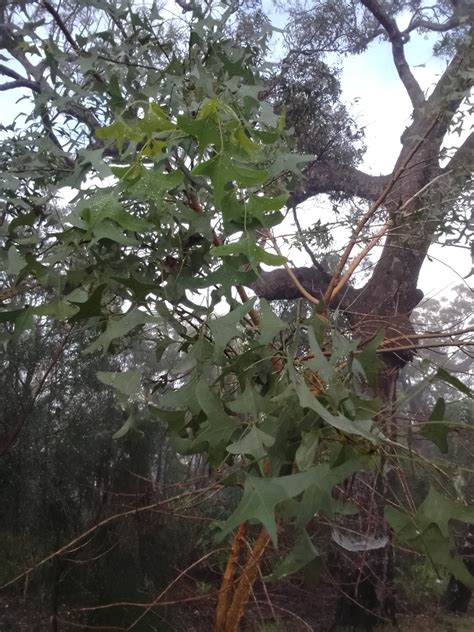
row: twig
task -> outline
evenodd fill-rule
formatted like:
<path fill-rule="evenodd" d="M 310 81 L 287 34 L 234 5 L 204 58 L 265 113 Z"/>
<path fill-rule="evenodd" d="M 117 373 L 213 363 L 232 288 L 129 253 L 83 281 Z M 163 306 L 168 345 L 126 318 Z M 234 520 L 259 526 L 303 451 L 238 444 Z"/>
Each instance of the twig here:
<path fill-rule="evenodd" d="M 371 250 L 375 247 L 380 240 L 393 226 L 393 220 L 389 220 L 354 259 L 347 270 L 335 286 L 331 293 L 329 301 L 333 301 L 339 292 L 349 280 L 354 271 Z M 418 197 L 422 194 L 437 181 L 446 176 L 452 172 L 448 171 L 440 174 L 431 180 L 401 205 L 397 212 L 401 212 L 408 206 Z"/>
<path fill-rule="evenodd" d="M 329 304 L 333 291 L 338 282 L 341 273 L 357 241 L 358 236 L 368 222 L 383 203 L 407 168 L 411 160 L 433 129 L 438 121 L 439 117 L 436 115 L 423 136 L 415 144 L 381 195 L 367 211 L 360 220 L 354 230 L 353 234 L 344 251 L 335 270 L 324 297 L 325 304 Z"/>
<path fill-rule="evenodd" d="M 178 575 L 156 598 L 130 625 L 126 630 L 128 632 L 134 628 L 143 618 L 159 601 L 177 582 L 193 568 L 200 564 L 202 562 L 218 552 L 222 551 L 224 549 L 216 549 L 204 555 L 185 569 L 180 573 Z"/>
<path fill-rule="evenodd" d="M 43 3 L 44 8 L 48 11 L 62 32 L 66 39 L 76 52 L 76 53 L 80 54 L 81 50 L 79 46 L 75 41 L 72 35 L 62 19 L 58 12 L 49 2 L 45 0 Z"/>
<path fill-rule="evenodd" d="M 161 506 L 188 496 L 195 494 L 195 491 L 191 491 L 166 499 L 162 501 L 141 507 L 135 508 L 118 513 L 103 519 L 55 551 L 44 558 L 34 565 L 0 586 L 0 590 L 4 589 L 30 574 L 32 572 L 43 566 L 48 562 L 69 550 L 88 536 L 94 533 L 103 526 L 119 519 L 153 510 Z M 207 489 L 213 489 L 217 484 L 215 483 Z"/>
<path fill-rule="evenodd" d="M 303 297 L 307 299 L 311 304 L 317 305 L 320 303 L 320 299 L 317 298 L 305 289 L 296 276 L 293 271 L 288 265 L 285 260 L 283 265 L 288 275 L 292 280 L 294 284 L 297 288 Z M 283 257 L 283 255 L 274 235 L 269 231 L 266 232 L 267 236 L 272 243 L 275 250 L 279 256 Z"/>

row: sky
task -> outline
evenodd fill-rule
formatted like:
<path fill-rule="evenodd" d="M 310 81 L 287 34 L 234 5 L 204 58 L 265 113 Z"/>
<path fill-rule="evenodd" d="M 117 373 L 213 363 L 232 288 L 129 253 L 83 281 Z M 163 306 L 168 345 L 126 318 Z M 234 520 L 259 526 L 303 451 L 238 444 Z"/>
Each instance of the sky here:
<path fill-rule="evenodd" d="M 352 109 L 357 120 L 365 125 L 367 149 L 361 167 L 375 175 L 390 173 L 401 148 L 400 137 L 405 128 L 410 124 L 411 104 L 396 72 L 388 44 L 374 44 L 364 54 L 345 60 L 342 78 L 343 98 L 350 107 L 357 97 L 358 101 Z M 426 259 L 420 275 L 419 284 L 426 297 L 438 296 L 447 289 L 465 282 L 462 277 L 466 276 L 471 269 L 471 258 L 467 251 L 456 248 L 443 248 L 434 244 L 430 250 L 431 260 Z M 424 91 L 430 93 L 446 66 L 447 61 L 433 56 L 432 48 L 433 40 L 415 34 L 406 48 L 406 55 L 415 76 Z M 470 131 L 468 124 L 462 137 L 450 135 L 445 139 L 445 146 L 459 145 Z M 472 288 L 472 277 L 468 280 Z"/>
<path fill-rule="evenodd" d="M 410 102 L 398 77 L 392 60 L 390 46 L 384 42 L 371 45 L 367 51 L 361 55 L 346 57 L 342 69 L 342 97 L 356 121 L 364 126 L 367 149 L 361 167 L 372 174 L 390 173 L 400 150 L 400 137 L 410 120 Z M 419 284 L 426 297 L 440 296 L 461 283 L 467 283 L 463 279 L 471 270 L 471 260 L 468 252 L 457 248 L 443 248 L 433 246 L 421 272 Z M 406 52 L 408 60 L 416 77 L 425 91 L 430 91 L 445 67 L 446 61 L 432 56 L 432 39 L 415 35 L 407 46 Z M 0 110 L 3 124 L 7 124 L 27 102 L 15 103 L 24 93 L 20 90 L 0 92 Z M 299 216 L 304 227 L 319 218 L 329 217 L 328 205 L 318 200 L 305 203 Z M 306 256 L 292 251 L 292 259 L 297 265 L 308 264 Z M 167 5 L 174 14 L 181 15 L 181 9 L 174 6 L 174 0 L 168 0 Z M 292 228 L 286 222 L 280 229 L 280 235 Z M 449 143 L 454 144 L 462 142 L 462 137 L 449 139 Z M 272 13 L 275 21 L 282 25 L 282 16 Z M 472 287 L 473 277 L 466 280 Z M 265 0 L 268 7 L 272 0 Z"/>

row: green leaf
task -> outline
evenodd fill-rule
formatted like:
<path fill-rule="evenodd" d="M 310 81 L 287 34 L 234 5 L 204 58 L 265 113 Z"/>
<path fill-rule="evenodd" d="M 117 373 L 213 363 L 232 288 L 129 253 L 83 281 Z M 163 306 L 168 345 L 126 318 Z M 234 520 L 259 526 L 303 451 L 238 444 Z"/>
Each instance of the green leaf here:
<path fill-rule="evenodd" d="M 267 530 L 275 546 L 277 545 L 277 534 L 275 518 L 275 508 L 279 503 L 299 495 L 315 481 L 315 468 L 305 472 L 287 476 L 271 478 L 260 478 L 248 474 L 246 479 L 243 496 L 238 506 L 225 523 L 223 530 L 223 535 L 230 533 L 243 522 L 250 520 L 256 520 L 262 523 Z"/>
<path fill-rule="evenodd" d="M 142 137 L 142 133 L 138 130 L 134 129 L 127 124 L 121 117 L 108 126 L 97 130 L 96 135 L 97 139 L 111 140 L 116 141 L 119 151 L 122 151 L 125 141 L 139 141 Z"/>
<path fill-rule="evenodd" d="M 235 399 L 226 403 L 227 407 L 231 410 L 242 415 L 249 415 L 256 420 L 261 412 L 268 412 L 268 403 L 251 383 L 250 381 L 247 381 L 243 392 Z"/>
<path fill-rule="evenodd" d="M 4 311 L 0 311 L 0 323 L 12 322 L 16 320 L 20 315 L 24 313 L 25 309 L 21 308 L 22 309 L 7 309 Z"/>
<path fill-rule="evenodd" d="M 378 332 L 376 336 L 369 342 L 357 356 L 357 358 L 364 371 L 369 386 L 376 387 L 378 373 L 382 362 L 377 352 L 379 345 L 384 341 L 384 330 Z"/>
<path fill-rule="evenodd" d="M 204 175 L 209 177 L 213 186 L 216 203 L 220 203 L 224 196 L 227 185 L 234 181 L 234 170 L 231 162 L 225 155 L 219 154 L 217 156 L 207 161 L 202 163 L 193 169 L 192 174 L 195 175 Z"/>
<path fill-rule="evenodd" d="M 183 410 L 165 410 L 149 404 L 149 409 L 153 415 L 161 421 L 165 423 L 170 433 L 175 434 L 179 434 L 183 431 L 187 424 L 187 411 Z"/>
<path fill-rule="evenodd" d="M 234 162 L 233 165 L 234 174 L 234 178 L 241 186 L 246 187 L 253 187 L 262 184 L 268 180 L 269 176 L 268 171 L 261 169 L 252 169 L 245 167 L 241 166 Z"/>
<path fill-rule="evenodd" d="M 285 322 L 275 315 L 268 303 L 265 299 L 260 299 L 261 322 L 260 323 L 260 334 L 259 339 L 262 344 L 267 344 L 272 341 L 279 332 L 287 328 L 287 324 Z"/>
<path fill-rule="evenodd" d="M 235 308 L 226 315 L 214 319 L 209 322 L 209 328 L 215 341 L 216 349 L 217 353 L 222 353 L 231 339 L 243 335 L 239 330 L 239 325 L 241 321 L 251 308 L 254 302 L 254 299 L 252 299 L 245 304 Z"/>
<path fill-rule="evenodd" d="M 435 377 L 449 384 L 464 394 L 471 398 L 474 396 L 471 389 L 456 377 L 452 375 L 446 370 L 442 368 L 439 368 L 436 373 Z"/>
<path fill-rule="evenodd" d="M 204 175 L 209 177 L 213 186 L 216 202 L 220 203 L 224 196 L 227 186 L 234 182 L 244 187 L 253 187 L 264 183 L 268 178 L 268 172 L 264 170 L 250 169 L 239 165 L 223 154 L 219 154 L 213 158 L 202 163 L 193 169 L 192 175 Z"/>
<path fill-rule="evenodd" d="M 301 406 L 312 409 L 329 425 L 339 430 L 349 434 L 358 435 L 363 437 L 374 443 L 378 443 L 383 437 L 382 433 L 375 427 L 371 419 L 359 420 L 352 420 L 338 413 L 334 414 L 329 411 L 312 393 L 302 379 L 298 377 L 290 361 L 289 364 L 289 371 L 299 399 Z"/>
<path fill-rule="evenodd" d="M 314 465 L 314 459 L 320 439 L 320 430 L 312 430 L 308 432 L 302 432 L 302 439 L 295 455 L 295 462 L 299 470 L 303 471 L 307 470 Z"/>
<path fill-rule="evenodd" d="M 189 409 L 194 414 L 198 414 L 201 409 L 196 396 L 196 378 L 194 377 L 191 379 L 178 389 L 164 394 L 160 399 L 160 407 L 164 407 L 174 409 L 180 409 L 184 410 Z"/>
<path fill-rule="evenodd" d="M 314 333 L 318 346 L 323 345 L 326 334 L 330 326 L 328 319 L 317 311 L 319 309 L 319 305 L 314 309 L 311 317 L 308 322 L 311 326 L 311 328 Z M 322 302 L 319 304 L 322 305 Z"/>
<path fill-rule="evenodd" d="M 135 308 L 130 311 L 124 315 L 110 317 L 105 331 L 90 345 L 84 350 L 83 354 L 89 354 L 101 348 L 104 353 L 108 350 L 110 345 L 115 338 L 120 338 L 128 334 L 134 329 L 147 323 L 154 323 L 157 319 Z"/>
<path fill-rule="evenodd" d="M 6 271 L 7 274 L 16 275 L 27 265 L 27 262 L 13 245 L 8 249 L 8 261 Z"/>
<path fill-rule="evenodd" d="M 289 172 L 299 176 L 302 175 L 301 169 L 305 164 L 316 161 L 316 156 L 303 154 L 279 153 L 269 169 L 269 177 L 277 176 L 285 172 Z"/>
<path fill-rule="evenodd" d="M 248 230 L 262 226 L 269 227 L 274 226 L 282 221 L 283 215 L 278 211 L 286 202 L 288 197 L 286 194 L 273 198 L 265 196 L 250 195 L 247 200 L 241 200 L 237 198 L 235 190 L 231 190 L 226 192 L 221 201 L 221 210 L 229 232 L 240 230 L 243 227 Z"/>
<path fill-rule="evenodd" d="M 17 338 L 25 331 L 33 328 L 34 324 L 34 308 L 28 307 L 21 311 L 15 319 L 15 323 L 14 338 Z"/>
<path fill-rule="evenodd" d="M 232 454 L 250 455 L 257 461 L 263 470 L 263 463 L 260 462 L 268 453 L 268 448 L 274 444 L 275 438 L 259 429 L 256 425 L 252 425 L 248 432 L 239 440 L 231 444 L 227 447 L 227 451 Z"/>
<path fill-rule="evenodd" d="M 155 133 L 159 133 L 167 131 L 171 131 L 176 129 L 176 125 L 173 124 L 165 111 L 155 103 L 151 102 L 149 107 L 143 118 L 137 120 L 137 128 L 149 137 L 150 137 Z"/>
<path fill-rule="evenodd" d="M 233 134 L 233 138 L 237 145 L 250 155 L 254 155 L 260 151 L 260 146 L 252 141 L 246 133 L 242 126 L 236 128 Z"/>
<path fill-rule="evenodd" d="M 440 565 L 454 575 L 457 579 L 470 588 L 474 590 L 474 577 L 469 570 L 463 561 L 454 551 L 453 543 L 443 535 L 437 525 L 431 524 L 416 538 L 410 542 L 411 548 L 427 556 L 434 565 Z"/>
<path fill-rule="evenodd" d="M 308 328 L 308 337 L 312 353 L 314 357 L 312 358 L 306 363 L 308 367 L 320 375 L 324 382 L 328 384 L 333 380 L 337 379 L 335 370 L 326 358 L 319 345 L 316 337 L 313 328 Z"/>
<path fill-rule="evenodd" d="M 369 455 L 364 455 L 357 457 L 349 458 L 339 465 L 335 467 L 330 467 L 328 463 L 321 464 L 313 468 L 317 473 L 314 483 L 304 492 L 297 515 L 297 526 L 303 528 L 318 512 L 323 511 L 327 514 L 332 517 L 336 511 L 341 509 L 332 497 L 332 489 L 357 472 L 368 470 L 372 470 L 377 464 L 377 460 Z"/>
<path fill-rule="evenodd" d="M 274 569 L 272 574 L 268 579 L 271 581 L 275 581 L 299 571 L 316 558 L 320 556 L 319 552 L 312 542 L 306 531 L 305 529 L 299 537 L 295 544 L 294 548 L 290 552 Z"/>
<path fill-rule="evenodd" d="M 151 283 L 144 279 L 138 278 L 132 274 L 127 277 L 119 277 L 115 276 L 111 278 L 132 291 L 136 301 L 139 302 L 145 302 L 148 295 L 154 291 L 156 292 L 157 288 L 157 283 Z"/>
<path fill-rule="evenodd" d="M 136 423 L 136 419 L 131 414 L 126 421 L 119 430 L 112 435 L 112 439 L 117 439 L 121 438 L 127 434 L 131 429 L 135 427 Z"/>
<path fill-rule="evenodd" d="M 137 240 L 126 235 L 121 228 L 111 221 L 105 220 L 99 224 L 93 229 L 94 241 L 98 241 L 105 239 L 127 246 L 137 246 L 139 242 Z"/>
<path fill-rule="evenodd" d="M 218 285 L 223 286 L 224 289 L 229 289 L 237 284 L 248 285 L 257 278 L 255 272 L 251 270 L 240 270 L 230 264 L 230 262 L 224 261 L 220 267 L 206 275 L 205 278 L 194 278 L 189 281 L 188 287 L 197 289 L 209 287 L 213 285 Z"/>
<path fill-rule="evenodd" d="M 114 388 L 121 393 L 127 396 L 130 396 L 136 394 L 140 391 L 140 387 L 142 374 L 141 370 L 128 370 L 130 371 L 118 372 L 111 372 L 97 371 L 97 378 L 103 383 Z"/>
<path fill-rule="evenodd" d="M 165 201 L 164 193 L 172 191 L 181 185 L 184 179 L 184 175 L 182 171 L 172 171 L 169 173 L 163 173 L 159 170 L 155 169 L 146 169 L 139 180 L 128 187 L 127 191 L 130 196 L 135 196 L 148 202 L 154 202 L 157 209 L 163 212 L 169 208 Z"/>
<path fill-rule="evenodd" d="M 121 93 L 119 81 L 115 74 L 111 76 L 108 86 L 108 90 L 111 97 L 111 105 L 113 109 L 124 108 L 126 104 L 126 102 Z"/>
<path fill-rule="evenodd" d="M 178 116 L 177 120 L 179 128 L 187 134 L 193 136 L 197 139 L 199 148 L 201 155 L 209 147 L 213 145 L 219 150 L 222 148 L 222 137 L 216 116 L 211 116 L 195 119 L 185 116 Z"/>
<path fill-rule="evenodd" d="M 385 518 L 395 534 L 398 541 L 408 546 L 413 550 L 426 556 L 435 566 L 439 565 L 445 568 L 466 585 L 474 588 L 474 577 L 460 558 L 456 555 L 453 539 L 449 532 L 448 524 L 451 519 L 474 523 L 474 508 L 467 507 L 438 494 L 432 489 L 414 517 L 391 506 L 385 506 Z"/>
<path fill-rule="evenodd" d="M 64 299 L 58 299 L 39 307 L 33 308 L 34 314 L 40 316 L 49 316 L 61 321 L 67 320 L 77 312 L 77 308 Z"/>
<path fill-rule="evenodd" d="M 79 202 L 76 209 L 81 212 L 81 216 L 94 232 L 99 227 L 107 220 L 112 220 L 124 229 L 133 232 L 141 232 L 149 230 L 152 226 L 147 220 L 135 216 L 124 209 L 122 203 L 119 199 L 117 189 L 111 190 L 100 190 L 100 189 Z"/>
<path fill-rule="evenodd" d="M 449 535 L 449 524 L 450 520 L 456 520 L 471 524 L 474 524 L 474 507 L 466 505 L 458 501 L 449 498 L 437 492 L 435 489 L 431 488 L 426 498 L 419 508 L 415 517 L 415 521 L 422 525 L 424 524 L 435 523 L 445 537 Z"/>
<path fill-rule="evenodd" d="M 101 303 L 105 285 L 101 285 L 95 289 L 86 301 L 76 302 L 69 297 L 66 297 L 70 303 L 79 306 L 79 310 L 70 318 L 70 322 L 76 322 L 84 319 L 88 319 L 93 317 L 100 316 L 102 312 Z"/>
<path fill-rule="evenodd" d="M 445 422 L 443 424 L 446 408 L 446 404 L 444 398 L 439 398 L 437 401 L 428 421 L 424 424 L 420 434 L 437 446 L 441 452 L 446 453 L 448 452 L 448 444 L 447 439 L 449 431 L 449 424 Z"/>
<path fill-rule="evenodd" d="M 207 420 L 201 427 L 192 445 L 197 445 L 203 442 L 207 442 L 210 450 L 223 444 L 227 445 L 238 425 L 233 418 L 226 414 L 219 399 L 204 382 L 198 382 L 196 389 L 196 395 L 198 402 L 206 416 Z"/>
<path fill-rule="evenodd" d="M 215 247 L 211 249 L 210 254 L 216 256 L 229 256 L 242 254 L 246 256 L 251 265 L 255 268 L 261 263 L 271 266 L 279 266 L 286 262 L 286 258 L 282 256 L 276 255 L 269 253 L 251 239 L 248 237 L 246 238 L 234 243 Z"/>

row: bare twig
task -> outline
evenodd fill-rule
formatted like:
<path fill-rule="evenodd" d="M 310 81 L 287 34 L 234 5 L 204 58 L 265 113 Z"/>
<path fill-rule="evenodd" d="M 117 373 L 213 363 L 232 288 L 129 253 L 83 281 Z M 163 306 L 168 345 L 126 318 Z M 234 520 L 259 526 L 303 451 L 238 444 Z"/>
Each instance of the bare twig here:
<path fill-rule="evenodd" d="M 425 133 L 414 145 L 397 171 L 396 171 L 391 180 L 381 195 L 371 207 L 367 211 L 359 221 L 341 257 L 326 291 L 324 298 L 326 304 L 329 304 L 334 289 L 338 283 L 340 275 L 353 249 L 357 242 L 358 236 L 369 221 L 384 202 L 389 194 L 406 170 L 412 159 L 425 141 L 435 126 L 438 120 L 438 116 L 435 116 Z"/>

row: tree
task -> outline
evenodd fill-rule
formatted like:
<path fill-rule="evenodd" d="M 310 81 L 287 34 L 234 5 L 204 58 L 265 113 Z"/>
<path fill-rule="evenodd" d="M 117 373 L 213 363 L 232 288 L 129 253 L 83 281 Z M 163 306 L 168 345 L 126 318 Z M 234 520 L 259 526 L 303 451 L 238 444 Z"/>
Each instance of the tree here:
<path fill-rule="evenodd" d="M 278 68 L 265 66 L 270 30 L 260 11 L 258 29 L 244 46 L 237 44 L 248 26 L 248 13 L 260 9 L 254 2 L 218 5 L 178 2 L 187 19 L 166 24 L 156 7 L 143 11 L 117 3 L 90 8 L 78 2 L 57 7 L 49 2 L 6 5 L 0 41 L 10 63 L 0 64 L 4 90 L 27 89 L 34 98 L 28 125 L 11 124 L 1 151 L 2 167 L 9 173 L 3 186 L 4 258 L 8 281 L 4 297 L 43 285 L 55 290 L 55 299 L 14 310 L 7 304 L 1 318 L 15 323 L 16 337 L 42 315 L 103 327 L 102 335 L 85 350 L 114 351 L 122 337 L 164 322 L 159 348 L 177 344 L 186 358 L 176 368 L 178 389 L 158 400 L 158 414 L 169 423 L 181 452 L 207 452 L 211 466 L 227 465 L 234 455 L 248 464 L 242 502 L 226 523 L 225 534 L 239 526 L 223 581 L 217 612 L 217 630 L 236 629 L 269 539 L 277 542 L 276 506 L 296 498 L 291 522 L 297 525 L 309 560 L 318 556 L 306 533 L 312 516 L 321 511 L 334 515 L 341 511 L 342 483 L 358 471 L 351 494 L 359 510 L 359 530 L 375 523 L 372 539 L 345 556 L 356 560 L 346 576 L 348 599 L 340 609 L 339 623 L 371 627 L 379 616 L 391 618 L 390 592 L 394 533 L 417 551 L 426 544 L 406 524 L 413 519 L 439 554 L 432 559 L 470 582 L 465 566 L 449 558 L 450 536 L 434 513 L 438 492 L 432 491 L 413 518 L 387 494 L 387 472 L 398 469 L 396 395 L 397 376 L 420 345 L 409 317 L 423 295 L 417 287 L 418 273 L 437 232 L 462 226 L 470 183 L 474 135 L 470 135 L 442 167 L 443 141 L 471 89 L 473 77 L 472 3 L 440 1 L 429 8 L 420 2 L 334 2 L 327 0 L 292 6 L 287 55 Z M 361 134 L 337 99 L 340 86 L 325 53 L 357 53 L 379 38 L 390 44 L 396 69 L 413 107 L 412 124 L 402 134 L 402 149 L 391 175 L 373 176 L 358 170 Z M 281 211 L 324 192 L 339 200 L 357 197 L 369 201 L 369 209 L 350 218 L 353 234 L 334 269 L 326 270 L 312 251 L 313 267 L 292 269 L 282 256 L 270 229 L 281 221 Z M 426 98 L 406 60 L 404 46 L 414 32 L 441 34 L 440 51 L 450 55 L 450 62 L 431 94 Z M 79 187 L 91 172 L 101 178 L 114 174 L 115 184 L 83 192 L 67 218 L 49 203 L 61 186 Z M 289 329 L 264 300 L 301 298 L 316 306 L 312 318 Z M 233 590 L 233 579 L 248 519 L 260 521 L 264 526 Z M 352 273 L 383 238 L 383 251 L 363 289 L 350 286 Z M 343 315 L 350 332 L 342 337 L 330 311 Z M 464 506 L 445 504 L 453 516 L 472 520 Z M 308 337 L 307 353 L 295 352 L 301 328 Z M 192 295 L 205 288 L 211 296 L 205 307 Z M 243 286 L 251 287 L 260 300 L 258 313 Z M 228 315 L 218 315 L 222 297 L 232 309 Z M 399 26 L 401 14 L 411 16 L 405 30 Z M 268 273 L 261 266 L 283 266 Z M 365 501 L 369 484 L 373 504 Z M 133 416 L 123 430 L 133 430 Z M 244 305 L 237 305 L 234 287 Z"/>

